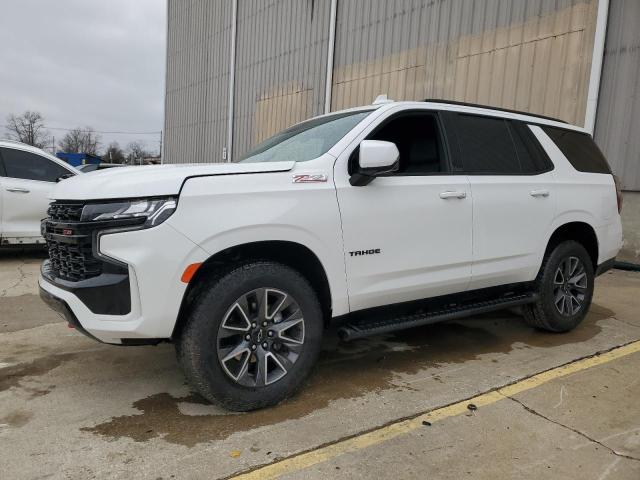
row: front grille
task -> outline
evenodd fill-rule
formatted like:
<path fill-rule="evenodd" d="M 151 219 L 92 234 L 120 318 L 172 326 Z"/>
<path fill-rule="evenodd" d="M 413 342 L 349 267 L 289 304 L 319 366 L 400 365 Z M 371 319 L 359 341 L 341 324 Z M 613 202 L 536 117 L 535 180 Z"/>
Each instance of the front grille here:
<path fill-rule="evenodd" d="M 49 218 L 44 221 L 43 232 L 47 244 L 52 273 L 60 279 L 76 282 L 98 276 L 102 273 L 103 262 L 94 257 L 93 250 L 93 238 L 95 231 L 95 226 L 88 222 L 80 222 L 83 204 L 77 203 L 53 202 L 48 209 Z"/>

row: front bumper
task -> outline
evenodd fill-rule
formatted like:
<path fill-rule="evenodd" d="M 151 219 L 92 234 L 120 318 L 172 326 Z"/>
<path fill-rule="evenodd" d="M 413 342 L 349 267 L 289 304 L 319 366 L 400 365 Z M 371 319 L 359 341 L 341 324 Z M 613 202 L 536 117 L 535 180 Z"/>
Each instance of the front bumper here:
<path fill-rule="evenodd" d="M 41 267 L 41 276 L 50 283 L 77 296 L 93 313 L 105 315 L 127 315 L 131 310 L 131 292 L 129 275 L 127 266 L 112 266 L 113 272 L 103 272 L 99 276 L 79 281 L 69 281 L 57 277 L 52 269 L 50 260 L 45 260 Z"/>
<path fill-rule="evenodd" d="M 100 236 L 97 247 L 101 256 L 115 260 L 125 266 L 126 276 L 117 278 L 102 275 L 83 282 L 62 282 L 47 272 L 47 261 L 43 265 L 39 281 L 42 297 L 48 305 L 63 315 L 72 326 L 101 342 L 113 344 L 135 344 L 154 343 L 171 337 L 187 285 L 181 282 L 180 278 L 187 265 L 206 261 L 207 253 L 166 223 L 150 229 L 105 234 Z M 129 308 L 122 308 L 123 303 L 122 296 L 124 278 Z M 87 297 L 103 306 L 96 312 L 95 303 L 87 302 Z"/>
<path fill-rule="evenodd" d="M 69 326 L 76 329 L 87 336 L 95 340 L 100 341 L 84 329 L 66 302 L 50 293 L 41 286 L 39 288 L 40 298 L 53 310 L 63 317 L 68 322 Z"/>

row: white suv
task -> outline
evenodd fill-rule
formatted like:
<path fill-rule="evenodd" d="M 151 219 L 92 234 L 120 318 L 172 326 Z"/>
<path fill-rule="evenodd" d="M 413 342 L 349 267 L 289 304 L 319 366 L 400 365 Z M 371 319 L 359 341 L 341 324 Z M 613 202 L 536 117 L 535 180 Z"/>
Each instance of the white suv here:
<path fill-rule="evenodd" d="M 45 218 L 52 188 L 60 179 L 78 174 L 77 170 L 64 162 L 38 148 L 17 142 L 0 140 L 0 245 L 13 245 L 43 243 L 43 239 L 41 235 L 41 220 Z"/>
<path fill-rule="evenodd" d="M 513 306 L 521 306 L 528 324 L 558 333 L 574 328 L 586 315 L 593 294 L 594 276 L 610 267 L 621 245 L 620 196 L 608 165 L 589 135 L 577 127 L 539 116 L 443 101 L 390 102 L 338 112 L 297 124 L 266 141 L 235 164 L 172 165 L 113 169 L 64 181 L 54 190 L 49 219 L 44 223 L 50 258 L 42 265 L 41 296 L 75 327 L 101 342 L 128 345 L 173 341 L 186 376 L 201 395 L 234 410 L 249 410 L 273 404 L 292 394 L 308 375 L 319 353 L 323 332 L 330 323 L 339 323 L 339 334 L 346 340 Z"/>

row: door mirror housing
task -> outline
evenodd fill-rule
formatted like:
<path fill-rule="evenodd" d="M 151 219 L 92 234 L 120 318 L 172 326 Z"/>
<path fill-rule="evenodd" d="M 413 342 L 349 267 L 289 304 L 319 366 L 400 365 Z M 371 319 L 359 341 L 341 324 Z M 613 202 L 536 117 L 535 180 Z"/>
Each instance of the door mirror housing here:
<path fill-rule="evenodd" d="M 67 173 L 69 174 L 64 174 L 57 178 L 56 181 L 56 182 L 60 182 L 61 181 L 75 176 L 75 174 L 71 173 Z"/>
<path fill-rule="evenodd" d="M 391 142 L 375 140 L 365 140 L 360 143 L 358 159 L 356 171 L 350 176 L 350 184 L 354 186 L 364 186 L 371 182 L 376 176 L 396 172 L 399 168 L 399 152 L 397 146 Z"/>

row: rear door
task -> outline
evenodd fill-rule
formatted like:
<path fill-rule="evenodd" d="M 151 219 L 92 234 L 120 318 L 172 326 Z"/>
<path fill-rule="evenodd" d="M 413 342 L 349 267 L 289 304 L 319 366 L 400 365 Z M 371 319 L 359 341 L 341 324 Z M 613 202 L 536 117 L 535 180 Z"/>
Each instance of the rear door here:
<path fill-rule="evenodd" d="M 18 239 L 24 242 L 34 241 L 40 237 L 40 222 L 46 215 L 50 193 L 58 178 L 72 172 L 50 159 L 34 153 L 15 148 L 3 147 L 0 151 L 1 160 L 3 167 L 0 174 L 1 215 L 0 234 L 4 242 L 12 243 Z"/>
<path fill-rule="evenodd" d="M 447 131 L 452 134 L 451 142 L 454 146 L 455 169 L 469 179 L 473 200 L 473 259 L 470 289 L 475 289 L 533 280 L 538 270 L 547 232 L 554 218 L 556 205 L 555 184 L 552 164 L 526 124 L 518 121 L 494 117 L 449 112 L 447 116 Z"/>

